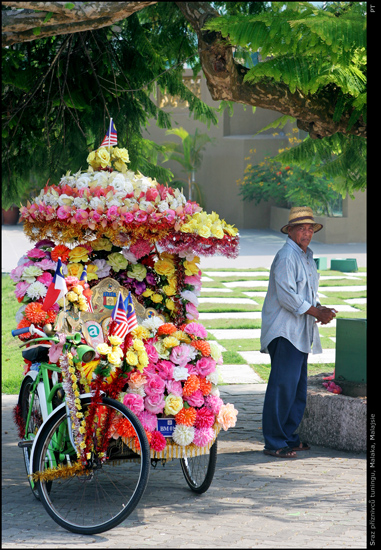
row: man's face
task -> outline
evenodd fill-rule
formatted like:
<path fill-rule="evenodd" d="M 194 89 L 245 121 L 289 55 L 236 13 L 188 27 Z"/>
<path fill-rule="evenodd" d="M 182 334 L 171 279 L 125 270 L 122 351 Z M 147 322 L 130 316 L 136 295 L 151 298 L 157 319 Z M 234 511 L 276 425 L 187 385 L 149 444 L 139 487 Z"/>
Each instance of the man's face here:
<path fill-rule="evenodd" d="M 288 227 L 288 234 L 291 239 L 305 252 L 306 252 L 309 245 L 312 239 L 314 232 L 313 224 L 306 223 Z"/>

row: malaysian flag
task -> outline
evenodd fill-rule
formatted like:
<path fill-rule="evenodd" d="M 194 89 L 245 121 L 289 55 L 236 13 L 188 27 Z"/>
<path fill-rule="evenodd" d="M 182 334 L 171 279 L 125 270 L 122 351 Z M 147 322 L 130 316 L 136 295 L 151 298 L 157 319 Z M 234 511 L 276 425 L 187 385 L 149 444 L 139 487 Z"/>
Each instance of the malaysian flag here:
<path fill-rule="evenodd" d="M 87 266 L 85 265 L 80 278 L 80 281 L 84 281 L 86 283 L 85 288 L 89 288 L 89 286 L 87 283 Z M 87 313 L 88 312 L 92 312 L 94 311 L 92 306 L 91 297 L 92 296 L 86 295 L 84 292 L 87 301 L 88 307 Z"/>
<path fill-rule="evenodd" d="M 62 268 L 61 258 L 58 258 L 57 266 L 55 274 L 48 288 L 44 301 L 42 305 L 42 310 L 47 311 L 67 293 L 67 288 L 65 280 L 63 273 Z"/>
<path fill-rule="evenodd" d="M 127 318 L 126 311 L 121 292 L 119 293 L 116 304 L 112 312 L 111 316 L 114 322 L 111 328 L 111 335 L 115 335 L 121 337 L 123 340 L 129 331 L 129 326 Z"/>
<path fill-rule="evenodd" d="M 138 326 L 138 323 L 133 303 L 131 293 L 130 291 L 124 303 L 127 312 L 128 332 L 131 332 L 134 328 Z"/>
<path fill-rule="evenodd" d="M 110 126 L 100 146 L 101 147 L 105 146 L 106 147 L 117 145 L 117 132 L 113 122 L 113 118 L 110 121 Z"/>

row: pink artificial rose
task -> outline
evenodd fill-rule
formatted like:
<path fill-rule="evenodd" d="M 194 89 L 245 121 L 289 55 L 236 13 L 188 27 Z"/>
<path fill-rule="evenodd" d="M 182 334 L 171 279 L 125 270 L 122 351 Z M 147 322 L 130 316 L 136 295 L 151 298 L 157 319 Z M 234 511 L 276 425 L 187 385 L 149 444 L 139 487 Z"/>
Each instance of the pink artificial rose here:
<path fill-rule="evenodd" d="M 176 217 L 176 214 L 174 210 L 170 209 L 168 209 L 163 213 L 164 215 L 164 217 L 170 224 L 171 222 L 172 224 Z"/>
<path fill-rule="evenodd" d="M 96 210 L 94 210 L 89 213 L 88 221 L 88 225 L 91 229 L 95 229 L 97 225 L 100 222 L 101 216 Z"/>
<path fill-rule="evenodd" d="M 165 405 L 164 394 L 155 393 L 151 393 L 153 394 L 147 395 L 144 399 L 144 403 L 145 409 L 152 413 L 157 414 L 162 413 Z"/>
<path fill-rule="evenodd" d="M 37 277 L 37 281 L 41 282 L 43 284 L 47 287 L 49 287 L 50 283 L 52 282 L 53 276 L 52 274 L 48 272 L 44 272 L 41 276 Z"/>
<path fill-rule="evenodd" d="M 57 217 L 62 220 L 66 219 L 70 217 L 71 210 L 69 206 L 65 205 L 66 206 L 62 206 L 57 209 Z"/>
<path fill-rule="evenodd" d="M 124 396 L 123 400 L 123 404 L 127 407 L 135 414 L 142 412 L 144 409 L 144 402 L 142 396 L 133 393 L 129 393 Z"/>
<path fill-rule="evenodd" d="M 158 358 L 158 353 L 156 349 L 152 344 L 146 342 L 144 343 L 147 354 L 148 355 L 149 363 L 157 363 L 159 356 Z"/>
<path fill-rule="evenodd" d="M 83 223 L 82 224 L 86 223 L 89 215 L 87 211 L 82 209 L 77 209 L 74 215 L 75 220 L 79 223 Z"/>
<path fill-rule="evenodd" d="M 114 220 L 119 216 L 118 207 L 115 205 L 109 208 L 107 212 L 107 219 L 110 220 Z"/>
<path fill-rule="evenodd" d="M 148 217 L 147 213 L 146 212 L 142 210 L 138 210 L 135 214 L 135 220 L 142 224 L 146 222 Z"/>
<path fill-rule="evenodd" d="M 189 375 L 193 374 L 198 375 L 198 370 L 194 364 L 190 363 L 189 363 L 184 366 L 188 369 Z"/>
<path fill-rule="evenodd" d="M 216 367 L 216 363 L 212 358 L 208 357 L 203 357 L 197 361 L 196 366 L 197 371 L 200 376 L 205 377 L 214 372 Z"/>
<path fill-rule="evenodd" d="M 157 452 L 161 452 L 166 446 L 166 440 L 164 436 L 158 431 L 154 431 L 152 434 L 151 440 L 150 442 L 150 446 L 153 450 Z"/>
<path fill-rule="evenodd" d="M 201 275 L 200 276 L 196 275 L 191 275 L 193 276 L 186 276 L 184 279 L 185 286 L 186 285 L 190 285 L 194 287 L 194 289 L 198 291 L 201 290 L 201 285 L 202 287 L 201 280 Z M 201 270 L 200 273 L 201 274 Z"/>
<path fill-rule="evenodd" d="M 46 253 L 44 251 L 37 248 L 34 248 L 26 253 L 27 257 L 31 259 L 32 260 L 45 258 L 46 257 Z"/>
<path fill-rule="evenodd" d="M 172 379 L 168 380 L 166 380 L 166 387 L 168 395 L 170 393 L 176 396 L 180 396 L 180 398 L 183 394 L 183 390 L 182 386 L 181 381 L 177 381 Z"/>
<path fill-rule="evenodd" d="M 128 212 L 123 215 L 125 222 L 126 223 L 132 223 L 130 222 L 134 221 L 134 215 L 130 212 Z"/>
<path fill-rule="evenodd" d="M 197 338 L 201 338 L 206 339 L 208 334 L 207 331 L 202 324 L 194 322 L 186 325 L 184 329 L 184 331 L 188 334 L 194 335 Z"/>
<path fill-rule="evenodd" d="M 146 193 L 146 200 L 152 202 L 154 202 L 159 193 L 158 192 L 155 187 L 151 188 L 149 188 Z"/>
<path fill-rule="evenodd" d="M 177 365 L 182 366 L 184 366 L 189 362 L 190 358 L 190 351 L 192 351 L 188 348 L 190 347 L 185 344 L 182 345 L 173 347 L 170 356 L 171 361 Z"/>
<path fill-rule="evenodd" d="M 192 395 L 186 398 L 186 400 L 190 406 L 196 407 L 200 407 L 204 405 L 204 397 L 201 390 L 196 390 Z"/>
<path fill-rule="evenodd" d="M 196 410 L 196 419 L 194 425 L 195 428 L 208 428 L 213 426 L 215 418 L 213 413 L 207 407 L 203 406 L 202 408 Z"/>
<path fill-rule="evenodd" d="M 23 272 L 25 266 L 24 264 L 19 266 L 18 266 L 12 270 L 11 270 L 10 274 L 10 278 L 15 282 L 19 282 Z"/>
<path fill-rule="evenodd" d="M 20 282 L 16 284 L 15 293 L 17 300 L 22 299 L 25 295 L 30 285 L 30 284 L 23 281 Z"/>
<path fill-rule="evenodd" d="M 213 428 L 209 427 L 205 427 L 207 428 L 203 428 L 195 429 L 194 434 L 193 442 L 196 446 L 200 447 L 204 447 L 210 443 L 215 438 L 215 434 Z"/>
<path fill-rule="evenodd" d="M 154 414 L 145 410 L 137 414 L 138 417 L 142 424 L 144 429 L 150 432 L 153 432 L 157 427 L 157 418 L 156 414 Z"/>
<path fill-rule="evenodd" d="M 200 318 L 199 317 L 199 313 L 196 307 L 190 302 L 189 301 L 186 305 L 186 315 L 187 319 L 191 320 Z"/>
<path fill-rule="evenodd" d="M 154 375 L 149 376 L 148 380 L 144 387 L 144 389 L 147 395 L 160 394 L 164 392 L 165 387 L 165 383 L 163 379 L 159 376 L 156 374 L 152 374 Z"/>
<path fill-rule="evenodd" d="M 172 378 L 173 377 L 173 373 L 174 365 L 171 361 L 162 360 L 157 362 L 156 367 L 157 373 L 163 380 L 167 380 Z"/>
<path fill-rule="evenodd" d="M 216 395 L 210 395 L 206 397 L 205 402 L 206 407 L 214 414 L 217 416 L 223 404 L 223 400 L 219 397 Z"/>

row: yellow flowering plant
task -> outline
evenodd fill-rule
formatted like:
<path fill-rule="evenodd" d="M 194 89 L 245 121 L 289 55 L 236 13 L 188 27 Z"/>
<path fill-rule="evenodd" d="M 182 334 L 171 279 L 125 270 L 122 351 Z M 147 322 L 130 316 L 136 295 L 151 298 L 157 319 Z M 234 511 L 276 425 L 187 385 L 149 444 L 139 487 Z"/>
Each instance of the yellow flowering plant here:
<path fill-rule="evenodd" d="M 88 155 L 87 160 L 89 167 L 93 170 L 105 169 L 109 167 L 123 173 L 127 173 L 127 165 L 130 161 L 127 149 L 115 147 L 107 147 L 103 146 L 92 152 Z"/>

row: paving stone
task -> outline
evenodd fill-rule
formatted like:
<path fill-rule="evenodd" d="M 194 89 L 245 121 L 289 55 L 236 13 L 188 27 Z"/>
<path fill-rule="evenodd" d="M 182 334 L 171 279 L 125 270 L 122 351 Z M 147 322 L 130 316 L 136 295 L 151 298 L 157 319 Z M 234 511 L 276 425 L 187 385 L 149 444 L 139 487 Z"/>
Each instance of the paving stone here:
<path fill-rule="evenodd" d="M 261 330 L 259 329 L 214 329 L 212 330 L 207 330 L 218 340 L 233 339 L 235 340 L 240 339 L 259 338 Z"/>
<path fill-rule="evenodd" d="M 269 272 L 263 271 L 264 272 L 259 271 L 257 272 L 243 271 L 239 270 L 241 271 L 216 271 L 212 272 L 210 271 L 206 272 L 207 276 L 212 277 L 241 277 L 243 276 L 248 277 L 252 277 L 265 276 L 269 275 Z"/>
<path fill-rule="evenodd" d="M 364 285 L 360 285 L 356 286 L 325 286 L 321 289 L 325 292 L 359 292 L 366 291 L 367 287 Z M 321 295 L 320 293 L 319 291 L 319 295 Z"/>
<path fill-rule="evenodd" d="M 231 288 L 237 288 L 241 287 L 245 288 L 252 287 L 268 287 L 269 281 L 265 281 L 261 280 L 263 281 L 242 281 L 224 282 L 223 284 L 228 287 Z"/>
<path fill-rule="evenodd" d="M 261 312 L 228 312 L 210 313 L 204 312 L 206 313 L 200 313 L 199 318 L 200 321 L 204 320 L 227 319 L 261 319 Z"/>
<path fill-rule="evenodd" d="M 258 305 L 257 303 L 252 300 L 248 298 L 227 298 L 205 297 L 201 297 L 203 298 L 198 298 L 200 304 L 201 303 L 211 303 L 223 305 L 226 304 L 235 304 Z"/>
<path fill-rule="evenodd" d="M 256 383 L 263 384 L 263 380 L 254 371 L 249 365 L 231 365 L 228 364 L 219 366 L 219 370 L 221 374 L 224 384 L 243 384 Z"/>
<path fill-rule="evenodd" d="M 346 299 L 345 302 L 347 302 L 349 304 L 356 304 L 363 305 L 367 303 L 367 299 L 365 298 L 349 298 L 351 299 Z"/>
<path fill-rule="evenodd" d="M 237 351 L 247 363 L 252 365 L 257 364 L 271 364 L 270 355 L 259 351 Z M 335 363 L 335 349 L 325 349 L 322 354 L 309 354 L 308 359 L 308 363 L 314 364 L 317 363 Z"/>
<path fill-rule="evenodd" d="M 203 287 L 205 288 L 201 288 L 201 293 L 216 292 L 223 293 L 227 293 L 232 292 L 232 290 L 228 288 L 219 288 L 207 287 Z"/>

